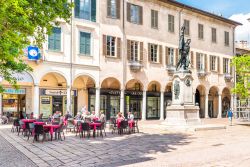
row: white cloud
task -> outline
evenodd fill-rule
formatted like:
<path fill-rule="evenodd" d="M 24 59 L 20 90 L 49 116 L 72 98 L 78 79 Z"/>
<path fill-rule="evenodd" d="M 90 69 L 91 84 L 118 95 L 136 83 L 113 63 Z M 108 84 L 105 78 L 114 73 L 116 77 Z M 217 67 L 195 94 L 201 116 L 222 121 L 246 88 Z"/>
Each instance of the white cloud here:
<path fill-rule="evenodd" d="M 246 40 L 249 42 L 250 42 L 250 22 L 246 19 L 249 19 L 250 17 L 250 13 L 246 14 L 242 14 L 243 13 L 239 14 L 236 14 L 232 15 L 229 19 L 239 22 L 243 24 L 242 26 L 238 26 L 235 31 L 236 38 L 235 40 L 237 41 Z"/>

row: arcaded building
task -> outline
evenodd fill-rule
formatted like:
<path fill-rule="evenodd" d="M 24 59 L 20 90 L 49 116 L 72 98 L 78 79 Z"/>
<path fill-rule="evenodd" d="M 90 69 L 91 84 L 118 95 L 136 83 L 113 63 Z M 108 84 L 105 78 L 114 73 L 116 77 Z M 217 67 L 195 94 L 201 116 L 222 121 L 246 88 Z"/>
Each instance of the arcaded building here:
<path fill-rule="evenodd" d="M 69 25 L 62 21 L 59 27 L 55 27 L 41 51 L 42 56 L 41 60 L 35 62 L 26 60 L 35 70 L 31 73 L 19 74 L 20 78 L 21 91 L 14 91 L 3 81 L 6 91 L 2 94 L 1 109 L 3 113 L 10 112 L 14 114 L 22 111 L 28 113 L 32 112 L 36 114 L 43 113 L 47 116 L 58 110 L 64 112 L 69 111 L 75 114 L 85 106 L 90 111 L 94 110 L 98 113 L 104 112 L 108 120 L 120 111 L 125 114 L 129 111 L 134 113 L 135 117 L 143 120 L 150 119 L 159 119 L 163 120 L 166 116 L 166 108 L 171 104 L 172 94 L 172 78 L 178 58 L 179 37 L 181 25 L 185 26 L 185 38 L 191 38 L 191 49 L 189 57 L 191 64 L 190 69 L 194 78 L 193 87 L 193 98 L 200 107 L 200 118 L 219 118 L 225 116 L 227 107 L 233 106 L 233 98 L 229 90 L 234 86 L 234 73 L 230 65 L 230 61 L 235 54 L 234 37 L 235 28 L 240 23 L 174 1 L 163 0 L 74 0 L 75 8 L 73 12 L 73 24 Z"/>

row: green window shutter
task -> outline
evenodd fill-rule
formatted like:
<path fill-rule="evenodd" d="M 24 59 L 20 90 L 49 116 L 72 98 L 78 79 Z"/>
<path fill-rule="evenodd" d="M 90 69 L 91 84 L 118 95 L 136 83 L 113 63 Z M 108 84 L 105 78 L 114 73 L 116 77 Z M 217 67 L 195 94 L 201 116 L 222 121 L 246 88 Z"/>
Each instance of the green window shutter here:
<path fill-rule="evenodd" d="M 91 46 L 90 42 L 91 44 L 91 34 L 89 33 L 84 32 L 80 32 L 80 54 L 90 55 Z"/>
<path fill-rule="evenodd" d="M 55 27 L 53 27 L 52 32 L 53 33 L 49 36 L 48 43 L 48 49 L 51 50 L 55 50 L 60 51 L 61 49 L 61 28 Z"/>
<path fill-rule="evenodd" d="M 91 0 L 91 21 L 96 22 L 96 0 Z"/>
<path fill-rule="evenodd" d="M 76 0 L 74 1 L 75 9 L 74 7 L 75 17 L 78 18 L 80 17 L 80 0 Z"/>

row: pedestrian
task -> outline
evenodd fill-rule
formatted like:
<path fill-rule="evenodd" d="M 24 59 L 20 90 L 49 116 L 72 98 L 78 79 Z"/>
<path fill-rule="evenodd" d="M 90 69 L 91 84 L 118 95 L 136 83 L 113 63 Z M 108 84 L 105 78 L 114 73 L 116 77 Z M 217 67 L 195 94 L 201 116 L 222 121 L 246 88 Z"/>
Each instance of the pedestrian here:
<path fill-rule="evenodd" d="M 230 126 L 232 126 L 232 122 L 233 112 L 231 108 L 227 111 L 227 118 L 228 116 Z"/>

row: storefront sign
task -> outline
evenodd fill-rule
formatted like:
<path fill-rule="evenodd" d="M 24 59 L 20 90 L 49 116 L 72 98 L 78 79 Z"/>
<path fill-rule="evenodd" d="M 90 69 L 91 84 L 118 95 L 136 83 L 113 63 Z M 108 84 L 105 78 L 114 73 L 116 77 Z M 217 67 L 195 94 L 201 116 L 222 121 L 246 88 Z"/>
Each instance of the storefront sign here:
<path fill-rule="evenodd" d="M 41 89 L 41 95 L 45 95 L 56 96 L 67 96 L 67 90 L 63 90 L 49 89 Z M 77 96 L 77 91 L 76 90 L 72 90 L 71 93 L 72 96 Z"/>
<path fill-rule="evenodd" d="M 101 94 L 105 94 L 116 95 L 120 95 L 120 90 L 104 89 L 101 89 Z"/>
<path fill-rule="evenodd" d="M 5 90 L 4 88 L 4 93 L 9 94 L 26 94 L 26 93 L 25 89 L 16 89 L 18 90 L 10 88 L 6 88 Z"/>
<path fill-rule="evenodd" d="M 138 96 L 142 96 L 143 94 L 143 92 L 141 91 L 125 91 L 126 96 L 127 95 Z"/>

